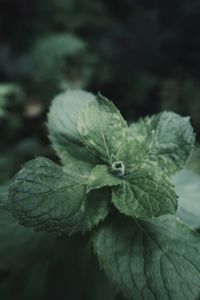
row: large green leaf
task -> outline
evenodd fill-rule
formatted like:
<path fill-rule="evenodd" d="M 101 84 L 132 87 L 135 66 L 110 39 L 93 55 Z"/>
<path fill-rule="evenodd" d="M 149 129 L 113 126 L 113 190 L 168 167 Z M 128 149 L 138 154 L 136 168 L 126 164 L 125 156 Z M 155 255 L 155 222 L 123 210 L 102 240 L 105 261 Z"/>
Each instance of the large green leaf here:
<path fill-rule="evenodd" d="M 70 90 L 66 92 L 59 95 L 53 100 L 48 117 L 48 124 L 49 136 L 53 146 L 58 155 L 61 159 L 63 164 L 69 166 L 69 164 L 73 165 L 77 163 L 77 159 L 91 162 L 96 161 L 85 148 L 81 140 L 79 132 L 77 130 L 77 122 L 79 113 L 83 108 L 86 104 L 96 101 L 94 95 L 90 93 L 80 90 Z"/>
<path fill-rule="evenodd" d="M 116 108 L 112 102 L 100 95 L 96 97 L 97 101 L 93 101 L 83 108 L 82 112 L 79 114 L 78 125 L 78 131 L 81 137 L 84 144 L 94 155 L 98 157 L 104 162 L 112 164 L 112 162 L 116 154 L 120 147 L 123 143 L 126 137 L 127 129 L 127 125 L 120 113 Z"/>
<path fill-rule="evenodd" d="M 86 199 L 86 178 L 83 176 L 65 168 L 64 170 L 59 166 L 50 160 L 43 158 L 38 158 L 25 164 L 24 168 L 19 172 L 10 186 L 9 195 L 7 206 L 10 211 L 18 218 L 21 224 L 32 227 L 37 230 L 50 231 L 64 231 L 71 233 L 78 231 L 84 231 L 91 228 L 107 215 L 108 211 L 108 201 L 109 193 L 105 192 L 102 200 L 100 190 L 98 194 L 90 193 Z"/>
<path fill-rule="evenodd" d="M 138 169 L 125 177 L 125 180 L 123 180 L 121 186 L 113 187 L 112 201 L 113 203 L 119 211 L 129 216 L 143 218 L 148 218 L 157 217 L 161 215 L 168 214 L 175 214 L 178 204 L 177 200 L 177 196 L 172 185 L 171 185 L 166 176 L 154 170 L 148 169 Z"/>
<path fill-rule="evenodd" d="M 191 124 L 188 117 L 182 117 L 172 112 L 163 112 L 150 118 L 148 117 L 142 119 L 137 123 L 133 123 L 130 127 L 129 132 L 131 137 L 140 139 L 141 141 L 145 139 L 150 139 L 151 143 L 151 147 L 149 149 L 149 153 L 145 161 L 147 164 L 154 165 L 158 166 L 169 175 L 173 174 L 182 168 L 186 162 L 189 156 L 194 145 L 195 138 Z"/>
<path fill-rule="evenodd" d="M 177 213 L 177 215 L 180 219 L 183 222 L 189 226 L 194 229 L 200 228 L 200 176 L 189 170 L 183 170 L 174 176 L 173 176 L 172 180 L 175 185 L 176 191 L 180 198 L 179 199 L 179 205 Z"/>
<path fill-rule="evenodd" d="M 200 293 L 200 236 L 190 230 L 184 225 L 178 222 L 174 216 L 167 216 L 146 222 L 142 221 L 127 220 L 126 218 L 118 219 L 103 224 L 95 234 L 93 239 L 95 252 L 96 252 L 101 266 L 105 271 L 107 275 L 117 288 L 123 292 L 129 299 L 136 300 L 155 300 L 159 299 L 168 300 L 195 300 L 199 299 Z"/>

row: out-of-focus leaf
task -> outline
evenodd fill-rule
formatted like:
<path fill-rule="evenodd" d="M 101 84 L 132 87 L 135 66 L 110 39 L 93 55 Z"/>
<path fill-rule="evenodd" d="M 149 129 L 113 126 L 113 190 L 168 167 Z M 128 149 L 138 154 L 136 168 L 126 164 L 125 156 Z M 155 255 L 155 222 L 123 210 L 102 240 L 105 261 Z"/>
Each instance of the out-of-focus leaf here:
<path fill-rule="evenodd" d="M 81 235 L 76 235 L 69 238 L 65 235 L 49 234 L 39 232 L 35 232 L 18 224 L 16 220 L 4 209 L 0 208 L 0 299 L 5 300 L 32 300 L 77 299 L 83 299 L 92 300 L 96 299 L 115 300 L 115 292 L 105 278 L 104 274 L 98 270 L 97 263 L 92 254 L 90 247 L 85 245 L 88 238 Z"/>
<path fill-rule="evenodd" d="M 20 104 L 24 99 L 24 94 L 22 88 L 16 84 L 8 83 L 6 84 L 0 84 L 0 117 L 6 117 L 6 116 L 8 113 L 9 108 L 13 108 L 12 109 Z"/>
<path fill-rule="evenodd" d="M 30 78 L 36 90 L 40 90 L 42 95 L 51 95 L 59 90 L 64 90 L 67 88 L 82 88 L 86 86 L 91 76 L 95 60 L 93 55 L 89 52 L 87 43 L 85 41 L 71 33 L 58 33 L 56 34 L 49 34 L 46 36 L 41 38 L 36 42 L 27 59 L 27 61 L 31 66 Z M 50 90 L 45 91 L 45 87 Z M 44 91 L 41 90 L 43 86 Z"/>
<path fill-rule="evenodd" d="M 178 173 L 174 176 L 172 178 L 173 183 L 175 184 L 175 188 L 177 193 L 180 197 L 179 200 L 179 204 L 178 208 L 177 215 L 180 219 L 183 222 L 192 228 L 196 229 L 200 227 L 200 175 L 196 174 L 193 172 L 189 170 L 182 170 L 182 171 Z"/>
<path fill-rule="evenodd" d="M 200 146 L 198 143 L 197 145 L 192 152 L 191 156 L 186 166 L 189 169 L 199 174 L 200 174 Z"/>
<path fill-rule="evenodd" d="M 4 204 L 8 199 L 9 181 L 7 184 L 1 185 L 0 186 L 0 206 L 3 206 Z"/>

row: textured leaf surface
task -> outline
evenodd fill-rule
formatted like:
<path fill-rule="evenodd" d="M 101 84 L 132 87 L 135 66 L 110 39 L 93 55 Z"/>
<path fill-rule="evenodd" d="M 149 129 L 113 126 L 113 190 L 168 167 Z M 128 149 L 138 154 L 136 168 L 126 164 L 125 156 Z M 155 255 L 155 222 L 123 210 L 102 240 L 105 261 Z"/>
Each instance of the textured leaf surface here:
<path fill-rule="evenodd" d="M 200 239 L 199 235 L 191 231 L 186 227 L 180 223 L 173 217 L 165 217 L 167 216 L 147 222 L 126 220 L 125 218 L 104 224 L 99 228 L 94 237 L 94 248 L 99 260 L 101 266 L 117 288 L 123 292 L 129 299 L 136 300 L 156 300 L 160 299 L 167 300 L 195 300 L 199 299 L 200 293 Z"/>
<path fill-rule="evenodd" d="M 48 124 L 49 136 L 52 143 L 53 147 L 61 159 L 63 164 L 69 166 L 70 162 L 72 165 L 76 164 L 76 160 L 74 161 L 74 157 L 77 159 L 89 161 L 90 162 L 95 160 L 85 148 L 82 142 L 79 134 L 77 130 L 77 122 L 79 113 L 83 108 L 87 104 L 95 101 L 95 96 L 92 94 L 84 91 L 78 90 L 74 91 L 70 90 L 66 92 L 59 95 L 53 100 L 48 117 Z"/>
<path fill-rule="evenodd" d="M 157 217 L 161 215 L 168 214 L 174 214 L 176 211 L 178 203 L 177 200 L 177 196 L 172 186 L 165 175 L 160 174 L 156 171 L 148 169 L 140 169 L 133 172 L 129 175 L 125 177 L 125 180 L 123 180 L 121 186 L 113 188 L 112 201 L 118 210 L 123 213 L 129 216 L 136 217 L 148 218 Z"/>
<path fill-rule="evenodd" d="M 195 138 L 192 127 L 189 121 L 189 117 L 182 117 L 172 112 L 163 112 L 163 113 L 150 117 L 152 118 L 147 117 L 141 120 L 137 123 L 133 123 L 130 128 L 130 136 L 135 137 L 141 140 L 144 139 L 151 139 L 151 145 L 146 163 L 158 166 L 168 174 L 173 174 L 179 170 L 182 169 L 189 156 L 194 145 Z"/>
<path fill-rule="evenodd" d="M 138 168 L 143 164 L 147 157 L 149 152 L 150 143 L 149 140 L 145 139 L 140 140 L 140 139 L 135 138 L 131 137 L 128 137 L 126 141 L 123 144 L 116 155 L 118 161 L 123 161 L 123 162 L 125 166 L 125 173 L 130 172 Z"/>
<path fill-rule="evenodd" d="M 120 113 L 116 108 L 113 103 L 108 100 L 100 95 L 96 97 L 97 101 L 94 101 L 85 106 L 79 116 L 78 125 L 78 131 L 81 137 L 84 144 L 92 153 L 98 157 L 103 161 L 107 163 L 111 163 L 113 154 L 115 155 L 125 139 L 127 130 L 127 126 Z"/>
<path fill-rule="evenodd" d="M 180 198 L 179 199 L 179 205 L 177 213 L 177 215 L 180 219 L 183 222 L 189 226 L 194 229 L 200 228 L 200 176 L 189 170 L 183 170 L 174 176 L 173 176 L 172 180 L 175 185 L 176 191 Z"/>
<path fill-rule="evenodd" d="M 121 184 L 121 180 L 117 177 L 112 175 L 110 172 L 108 167 L 104 165 L 97 165 L 92 171 L 87 181 L 87 184 L 88 190 L 97 189 L 107 186 L 115 186 Z"/>
<path fill-rule="evenodd" d="M 17 175 L 10 187 L 8 203 L 7 205 L 9 210 L 17 217 L 22 224 L 33 227 L 37 230 L 50 231 L 65 231 L 69 233 L 72 233 L 76 231 L 84 231 L 92 227 L 105 217 L 108 211 L 106 193 L 101 201 L 98 199 L 93 199 L 93 194 L 88 195 L 86 200 L 86 178 L 69 170 L 64 170 L 59 166 L 47 159 L 43 158 L 38 158 L 27 163 L 24 167 Z"/>

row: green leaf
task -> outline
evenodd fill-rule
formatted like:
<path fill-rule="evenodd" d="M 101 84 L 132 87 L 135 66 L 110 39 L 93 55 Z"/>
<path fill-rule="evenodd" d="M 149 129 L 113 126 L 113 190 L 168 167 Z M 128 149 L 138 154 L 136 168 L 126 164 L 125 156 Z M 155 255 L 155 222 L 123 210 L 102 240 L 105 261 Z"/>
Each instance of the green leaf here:
<path fill-rule="evenodd" d="M 125 173 L 130 172 L 138 168 L 143 164 L 147 157 L 149 152 L 150 144 L 149 140 L 146 139 L 142 141 L 136 138 L 128 137 L 126 141 L 123 144 L 116 155 L 118 161 L 122 161 L 124 163 L 125 167 Z"/>
<path fill-rule="evenodd" d="M 166 216 L 154 220 L 148 221 L 127 220 L 126 218 L 116 219 L 104 224 L 98 229 L 93 238 L 94 248 L 99 260 L 101 266 L 104 270 L 117 289 L 121 290 L 129 299 L 136 300 L 164 299 L 177 300 L 194 300 L 199 299 L 200 291 L 200 236 L 182 224 L 178 222 L 174 216 Z"/>
<path fill-rule="evenodd" d="M 151 145 L 148 156 L 145 163 L 152 165 L 157 166 L 167 173 L 169 175 L 176 173 L 178 170 L 182 169 L 188 158 L 194 145 L 195 140 L 195 136 L 191 125 L 188 117 L 182 117 L 175 113 L 171 112 L 163 112 L 150 118 L 148 117 L 142 119 L 137 123 L 132 124 L 129 130 L 130 136 L 140 139 L 141 141 L 145 139 L 151 139 Z"/>
<path fill-rule="evenodd" d="M 121 179 L 113 175 L 112 174 L 107 166 L 103 165 L 97 165 L 92 171 L 88 179 L 87 183 L 88 191 L 95 189 L 99 189 L 106 186 L 108 187 L 115 186 L 121 184 Z"/>
<path fill-rule="evenodd" d="M 86 231 L 96 225 L 100 220 L 104 219 L 108 212 L 108 200 L 110 195 L 105 192 L 103 200 L 100 193 L 99 195 L 90 193 L 86 199 L 86 178 L 80 174 L 75 173 L 71 170 L 63 169 L 52 161 L 44 158 L 38 158 L 25 164 L 24 168 L 19 172 L 10 186 L 9 195 L 7 206 L 14 216 L 18 218 L 21 224 L 31 227 L 37 230 L 48 231 L 65 231 L 70 234 L 77 231 Z"/>
<path fill-rule="evenodd" d="M 86 161 L 91 162 L 97 162 L 87 150 L 81 140 L 79 132 L 77 130 L 77 124 L 79 112 L 83 109 L 83 107 L 89 103 L 95 102 L 95 97 L 93 94 L 80 90 L 70 90 L 66 92 L 59 95 L 53 100 L 48 117 L 48 124 L 49 136 L 52 143 L 53 147 L 64 165 L 72 165 L 77 163 L 77 159 Z"/>
<path fill-rule="evenodd" d="M 121 186 L 113 188 L 112 202 L 118 210 L 126 215 L 134 217 L 144 218 L 148 218 L 157 217 L 161 215 L 168 214 L 174 214 L 176 211 L 178 202 L 177 201 L 177 196 L 172 186 L 165 175 L 161 174 L 156 171 L 148 169 L 140 169 L 133 172 L 125 177 L 126 180 L 123 180 Z"/>
<path fill-rule="evenodd" d="M 81 137 L 84 144 L 93 154 L 99 158 L 104 162 L 111 164 L 114 157 L 123 143 L 126 137 L 127 129 L 127 125 L 120 113 L 116 108 L 112 102 L 100 95 L 96 97 L 97 101 L 90 102 L 82 111 L 79 115 L 78 124 L 78 131 Z"/>
<path fill-rule="evenodd" d="M 179 195 L 179 205 L 177 213 L 177 215 L 180 219 L 183 222 L 187 225 L 194 229 L 200 228 L 200 176 L 189 170 L 183 170 L 174 176 L 173 175 L 172 181 L 175 185 L 177 194 Z"/>

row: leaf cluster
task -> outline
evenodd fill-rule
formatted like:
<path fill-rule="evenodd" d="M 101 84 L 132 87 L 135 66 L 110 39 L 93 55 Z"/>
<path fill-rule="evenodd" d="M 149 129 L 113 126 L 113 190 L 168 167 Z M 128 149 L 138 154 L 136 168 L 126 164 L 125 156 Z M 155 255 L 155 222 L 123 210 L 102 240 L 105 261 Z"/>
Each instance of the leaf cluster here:
<path fill-rule="evenodd" d="M 139 120 L 129 126 L 112 102 L 100 94 L 96 95 L 80 90 L 70 90 L 59 95 L 54 99 L 48 115 L 48 124 L 49 136 L 53 147 L 60 159 L 61 165 L 55 163 L 47 158 L 39 157 L 25 164 L 10 184 L 8 198 L 4 203 L 5 207 L 24 225 L 39 231 L 71 233 L 92 231 L 91 239 L 100 264 L 117 289 L 130 299 L 197 299 L 200 292 L 200 240 L 198 234 L 194 232 L 177 219 L 176 215 L 179 205 L 177 193 L 170 177 L 184 167 L 194 145 L 195 137 L 189 119 L 170 112 L 165 112 Z"/>

